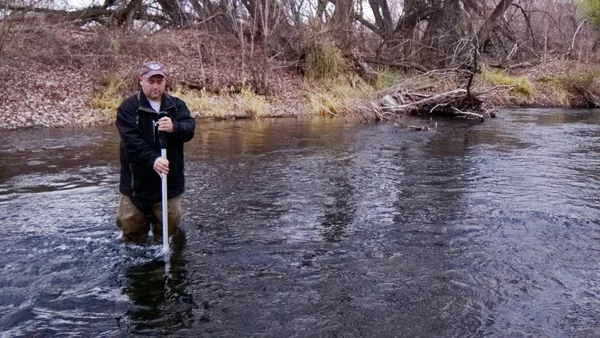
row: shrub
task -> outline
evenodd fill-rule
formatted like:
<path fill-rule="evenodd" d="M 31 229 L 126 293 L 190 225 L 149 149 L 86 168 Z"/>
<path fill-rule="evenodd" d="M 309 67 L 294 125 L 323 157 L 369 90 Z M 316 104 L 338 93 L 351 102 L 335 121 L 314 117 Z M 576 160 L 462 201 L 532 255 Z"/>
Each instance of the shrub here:
<path fill-rule="evenodd" d="M 322 37 L 318 36 L 314 36 L 307 41 L 305 48 L 305 76 L 312 79 L 334 79 L 347 71 L 348 67 L 340 49 L 336 47 L 333 43 Z"/>

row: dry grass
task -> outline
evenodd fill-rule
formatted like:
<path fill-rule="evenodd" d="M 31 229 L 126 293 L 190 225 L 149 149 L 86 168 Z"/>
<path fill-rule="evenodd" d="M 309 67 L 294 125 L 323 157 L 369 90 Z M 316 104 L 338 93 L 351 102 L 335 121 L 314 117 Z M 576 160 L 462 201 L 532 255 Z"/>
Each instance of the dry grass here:
<path fill-rule="evenodd" d="M 535 93 L 527 106 L 537 107 L 541 106 L 554 107 L 587 107 L 590 105 L 587 96 L 600 96 L 600 67 L 594 64 L 584 63 L 572 60 L 564 60 L 558 59 L 522 70 L 516 74 L 533 80 L 531 82 L 535 89 Z"/>
<path fill-rule="evenodd" d="M 541 105 L 552 106 L 567 107 L 570 105 L 571 95 L 558 79 L 550 75 L 543 75 L 533 80 L 536 91 L 536 102 Z"/>
<path fill-rule="evenodd" d="M 331 80 L 318 81 L 307 79 L 305 84 L 307 92 L 306 97 L 308 101 L 309 110 L 311 114 L 320 115 L 337 115 L 341 113 L 347 113 L 352 111 L 361 104 L 369 101 L 376 97 L 376 90 L 372 86 L 355 76 L 353 77 L 341 77 Z"/>
<path fill-rule="evenodd" d="M 127 89 L 127 81 L 121 77 L 111 74 L 105 78 L 102 86 L 91 94 L 88 101 L 88 106 L 93 109 L 98 109 L 99 113 L 109 117 L 114 117 L 117 109 L 124 98 L 122 95 Z"/>
<path fill-rule="evenodd" d="M 393 68 L 385 66 L 377 66 L 375 70 L 374 76 L 372 77 L 370 82 L 373 88 L 377 90 L 384 90 L 388 88 L 392 87 L 403 79 L 405 75 Z"/>
<path fill-rule="evenodd" d="M 258 95 L 249 88 L 243 88 L 240 94 L 241 103 L 240 104 L 243 112 L 253 117 L 257 118 L 264 117 L 268 115 L 271 109 L 270 105 L 263 96 Z"/>
<path fill-rule="evenodd" d="M 522 76 L 515 76 L 501 71 L 497 69 L 491 69 L 484 67 L 480 74 L 476 75 L 476 85 L 482 91 L 491 87 L 496 88 L 500 88 L 495 96 L 495 103 L 504 106 L 517 106 L 526 105 L 533 101 L 533 97 L 536 92 L 533 86 L 528 79 Z"/>
<path fill-rule="evenodd" d="M 324 79 L 334 79 L 348 71 L 348 66 L 344 58 L 340 49 L 332 42 L 328 40 L 322 35 L 315 35 L 307 40 L 305 47 L 305 76 L 311 79 L 315 79 L 319 80 Z"/>
<path fill-rule="evenodd" d="M 249 88 L 244 88 L 238 93 L 225 89 L 218 94 L 211 93 L 204 90 L 188 90 L 177 86 L 171 93 L 171 94 L 184 100 L 194 117 L 205 117 L 221 119 L 235 118 L 258 118 L 268 116 L 272 108 L 265 98 L 255 93 Z"/>
<path fill-rule="evenodd" d="M 180 98 L 185 101 L 194 118 L 200 116 L 218 118 L 224 118 L 231 116 L 231 112 L 235 110 L 235 103 L 227 97 L 206 92 L 205 90 L 198 91 L 185 89 L 183 88 L 177 87 L 170 93 L 173 95 Z"/>

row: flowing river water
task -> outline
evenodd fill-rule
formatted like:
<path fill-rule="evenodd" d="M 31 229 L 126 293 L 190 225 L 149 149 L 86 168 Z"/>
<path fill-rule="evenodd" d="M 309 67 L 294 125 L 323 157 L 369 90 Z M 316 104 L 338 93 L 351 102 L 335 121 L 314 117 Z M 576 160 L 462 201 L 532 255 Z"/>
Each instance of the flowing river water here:
<path fill-rule="evenodd" d="M 498 118 L 479 123 L 437 119 L 438 129 L 434 133 L 400 130 L 391 123 L 365 124 L 329 119 L 281 119 L 214 122 L 199 120 L 195 138 L 186 147 L 187 190 L 185 196 L 184 235 L 173 239 L 173 252 L 167 263 L 161 256 L 161 244 L 140 246 L 122 244 L 114 219 L 118 194 L 118 136 L 114 127 L 12 131 L 0 133 L 0 336 L 5 337 L 490 337 L 595 337 L 600 333 L 600 113 L 596 111 L 522 110 L 501 112 Z M 431 126 L 433 121 L 415 121 Z"/>

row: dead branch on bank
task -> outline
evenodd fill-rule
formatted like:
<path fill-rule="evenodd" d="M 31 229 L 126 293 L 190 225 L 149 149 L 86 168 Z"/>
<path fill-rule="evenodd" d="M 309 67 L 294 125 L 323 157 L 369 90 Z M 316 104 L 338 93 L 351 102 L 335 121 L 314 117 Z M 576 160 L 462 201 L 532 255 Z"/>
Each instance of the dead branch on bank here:
<path fill-rule="evenodd" d="M 419 131 L 435 131 L 437 127 L 437 122 L 434 127 L 418 125 L 412 125 L 405 123 L 406 115 L 396 114 L 386 111 L 382 110 L 379 106 L 372 102 L 370 107 L 360 106 L 356 107 L 359 109 L 354 110 L 354 115 L 364 122 L 368 122 L 369 120 L 382 121 L 390 121 L 394 123 L 394 125 L 403 129 L 409 129 Z"/>
<path fill-rule="evenodd" d="M 366 119 L 388 121 L 393 122 L 398 126 L 409 129 L 432 131 L 436 128 L 409 125 L 405 121 L 406 117 L 411 115 L 446 116 L 483 121 L 487 118 L 495 118 L 495 109 L 485 102 L 485 98 L 507 89 L 506 86 L 498 86 L 491 88 L 480 88 L 478 93 L 472 87 L 473 73 L 469 71 L 461 71 L 457 69 L 450 70 L 435 70 L 412 78 L 406 79 L 390 88 L 383 93 L 378 103 L 374 103 L 369 107 L 362 107 L 361 116 Z M 465 75 L 469 78 L 465 88 L 456 88 L 457 84 Z"/>
<path fill-rule="evenodd" d="M 477 98 L 477 94 L 468 95 L 468 91 L 462 88 L 445 92 L 428 95 L 427 94 L 407 92 L 398 92 L 392 95 L 387 95 L 382 98 L 382 102 L 381 109 L 392 114 L 419 115 L 427 114 L 446 115 L 471 119 L 479 119 L 482 121 L 486 118 L 493 117 L 488 110 L 483 108 L 483 102 Z"/>

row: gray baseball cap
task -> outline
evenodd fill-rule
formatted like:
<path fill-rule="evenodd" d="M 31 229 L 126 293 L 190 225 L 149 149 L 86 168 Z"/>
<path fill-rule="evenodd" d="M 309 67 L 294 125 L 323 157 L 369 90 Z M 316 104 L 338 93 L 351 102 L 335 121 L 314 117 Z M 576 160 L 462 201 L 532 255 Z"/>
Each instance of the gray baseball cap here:
<path fill-rule="evenodd" d="M 144 63 L 140 70 L 140 76 L 142 76 L 146 78 L 150 78 L 152 76 L 156 75 L 160 75 L 164 77 L 166 77 L 164 64 L 163 66 L 159 61 L 152 61 Z"/>

